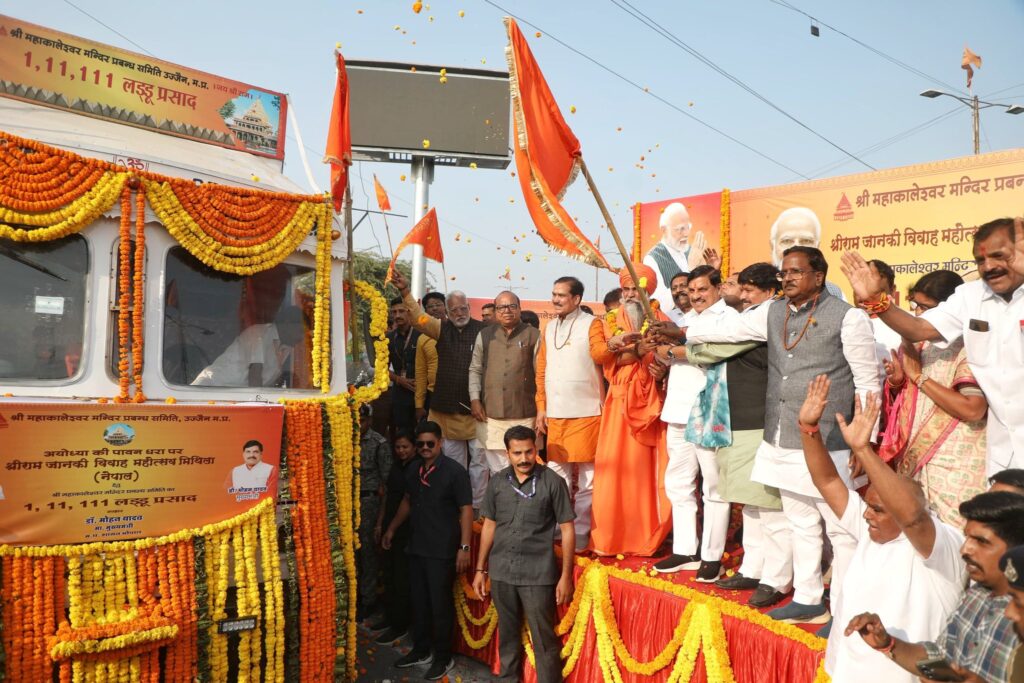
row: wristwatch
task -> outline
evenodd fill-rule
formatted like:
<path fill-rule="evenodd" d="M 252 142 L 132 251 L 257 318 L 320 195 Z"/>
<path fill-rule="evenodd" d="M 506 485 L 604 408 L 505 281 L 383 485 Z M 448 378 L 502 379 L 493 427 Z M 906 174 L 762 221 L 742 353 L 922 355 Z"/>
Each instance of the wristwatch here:
<path fill-rule="evenodd" d="M 471 548 L 470 549 L 470 545 L 464 544 L 459 545 L 459 550 L 469 552 Z"/>
<path fill-rule="evenodd" d="M 914 382 L 918 389 L 922 389 L 923 384 L 930 378 L 928 377 L 922 372 Z"/>
<path fill-rule="evenodd" d="M 675 356 L 673 352 L 672 347 L 669 347 L 666 353 L 669 359 L 675 359 Z"/>

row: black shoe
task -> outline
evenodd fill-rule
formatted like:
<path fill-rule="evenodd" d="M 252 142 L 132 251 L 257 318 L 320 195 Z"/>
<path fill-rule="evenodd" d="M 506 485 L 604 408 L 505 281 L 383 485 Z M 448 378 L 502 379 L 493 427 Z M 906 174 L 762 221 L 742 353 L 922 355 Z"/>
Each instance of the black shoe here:
<path fill-rule="evenodd" d="M 756 608 L 764 608 L 776 604 L 786 596 L 767 584 L 760 584 L 748 600 L 749 605 Z"/>
<path fill-rule="evenodd" d="M 366 628 L 370 631 L 376 632 L 385 630 L 391 628 L 391 627 L 386 617 L 382 617 L 374 621 L 366 623 Z"/>
<path fill-rule="evenodd" d="M 393 665 L 397 668 L 408 668 L 431 663 L 433 658 L 429 652 L 421 652 L 411 651 L 397 660 Z"/>
<path fill-rule="evenodd" d="M 436 659 L 427 671 L 424 677 L 427 680 L 439 680 L 443 678 L 456 666 L 453 658 L 449 657 L 446 663 Z"/>
<path fill-rule="evenodd" d="M 717 581 L 716 585 L 721 588 L 731 590 L 749 590 L 756 589 L 760 584 L 759 580 L 745 577 L 741 574 L 737 573 L 731 577 L 722 578 Z"/>
<path fill-rule="evenodd" d="M 673 573 L 685 570 L 696 570 L 702 565 L 699 556 L 695 555 L 689 555 L 685 556 L 681 555 L 673 554 L 653 566 L 654 570 L 659 573 Z"/>
<path fill-rule="evenodd" d="M 704 583 L 712 583 L 716 582 L 721 574 L 721 562 L 716 561 L 712 562 L 702 561 L 696 576 L 696 581 Z"/>
<path fill-rule="evenodd" d="M 408 629 L 400 629 L 396 627 L 389 627 L 379 635 L 378 635 L 374 641 L 376 644 L 389 645 L 406 635 Z"/>

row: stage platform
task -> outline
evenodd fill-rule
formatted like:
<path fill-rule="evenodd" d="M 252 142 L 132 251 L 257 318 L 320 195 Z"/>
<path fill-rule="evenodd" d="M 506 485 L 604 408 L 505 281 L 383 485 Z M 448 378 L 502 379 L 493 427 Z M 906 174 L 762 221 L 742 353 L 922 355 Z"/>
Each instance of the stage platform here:
<path fill-rule="evenodd" d="M 821 625 L 806 628 L 780 623 L 745 605 L 751 591 L 729 591 L 695 581 L 695 571 L 660 576 L 651 570 L 651 558 L 600 558 L 585 556 L 576 558 L 576 588 L 572 605 L 559 609 L 565 679 L 574 683 L 609 682 L 657 682 L 818 683 L 830 680 L 821 667 L 826 641 L 814 634 Z M 456 594 L 456 651 L 479 660 L 498 672 L 496 613 L 488 600 L 477 600 L 470 587 L 471 575 L 459 578 Z M 527 664 L 521 678 L 528 683 L 535 681 L 533 667 Z M 726 560 L 727 566 L 736 566 L 738 558 L 734 554 Z M 533 651 L 524 640 L 529 660 Z"/>

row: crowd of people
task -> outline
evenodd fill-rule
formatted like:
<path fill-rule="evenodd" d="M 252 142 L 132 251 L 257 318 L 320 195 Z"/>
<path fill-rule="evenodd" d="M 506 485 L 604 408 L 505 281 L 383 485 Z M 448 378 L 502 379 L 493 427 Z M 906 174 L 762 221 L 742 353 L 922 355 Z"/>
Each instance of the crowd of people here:
<path fill-rule="evenodd" d="M 411 629 L 413 648 L 395 666 L 428 665 L 427 680 L 442 679 L 452 667 L 453 583 L 457 572 L 472 572 L 474 591 L 497 606 L 502 676 L 519 677 L 523 619 L 532 633 L 539 681 L 561 681 L 560 644 L 554 633 L 556 605 L 572 599 L 573 553 L 650 556 L 658 573 L 694 572 L 695 581 L 751 592 L 747 602 L 780 622 L 822 624 L 818 634 L 828 638 L 826 669 L 834 681 L 1022 681 L 1024 628 L 1024 404 L 1014 392 L 1024 378 L 1024 223 L 1000 218 L 977 228 L 972 249 L 978 278 L 967 282 L 951 270 L 927 273 L 906 292 L 912 313 L 899 308 L 892 267 L 852 252 L 843 254 L 841 267 L 854 297 L 850 304 L 829 277 L 829 265 L 818 248 L 798 243 L 783 249 L 774 263 L 752 263 L 724 280 L 713 249 L 658 252 L 623 269 L 600 317 L 581 306 L 585 286 L 573 276 L 555 279 L 550 297 L 556 315 L 541 329 L 513 292 L 499 292 L 480 319 L 473 318 L 464 292 L 430 292 L 417 301 L 400 272 L 393 281 L 401 295 L 391 302 L 389 411 L 386 420 L 364 414 L 361 461 L 362 507 L 359 615 L 384 614 L 371 624 L 386 644 Z M 742 564 L 734 571 L 723 568 L 732 505 L 742 506 Z M 686 212 L 665 211 L 667 230 L 689 234 Z M 482 529 L 474 567 L 470 552 L 474 519 Z"/>

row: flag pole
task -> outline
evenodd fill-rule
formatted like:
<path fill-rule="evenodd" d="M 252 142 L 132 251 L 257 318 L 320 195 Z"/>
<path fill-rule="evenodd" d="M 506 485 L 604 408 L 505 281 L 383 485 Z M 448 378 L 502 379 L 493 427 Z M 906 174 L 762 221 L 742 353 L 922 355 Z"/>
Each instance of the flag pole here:
<path fill-rule="evenodd" d="M 581 154 L 578 159 L 582 173 L 596 201 L 619 252 L 625 262 L 625 266 L 637 288 L 642 306 L 646 317 L 651 321 L 656 320 L 646 289 L 641 284 L 631 259 L 614 224 L 613 220 Z"/>
<path fill-rule="evenodd" d="M 348 270 L 349 300 L 350 306 L 349 327 L 352 339 L 350 348 L 354 362 L 359 363 L 359 347 L 357 296 L 355 286 L 355 266 L 353 240 L 352 198 L 348 174 L 346 174 L 346 184 L 343 209 L 344 213 L 344 221 L 347 238 L 347 253 L 349 266 Z"/>

